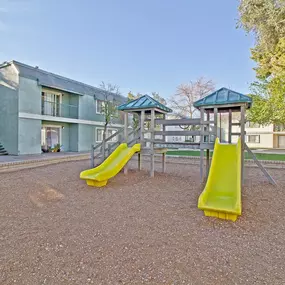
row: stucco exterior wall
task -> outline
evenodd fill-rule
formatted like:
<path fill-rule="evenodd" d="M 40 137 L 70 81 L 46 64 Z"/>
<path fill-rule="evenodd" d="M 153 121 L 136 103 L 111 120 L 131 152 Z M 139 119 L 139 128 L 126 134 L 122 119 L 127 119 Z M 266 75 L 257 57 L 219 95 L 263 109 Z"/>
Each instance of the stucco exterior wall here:
<path fill-rule="evenodd" d="M 70 151 L 72 151 L 77 152 L 78 150 L 78 124 L 70 124 L 69 129 L 69 147 Z"/>
<path fill-rule="evenodd" d="M 36 80 L 37 77 L 30 72 L 30 68 L 26 73 L 21 72 L 19 77 L 18 70 L 19 66 L 12 64 L 0 68 L 0 97 L 1 101 L 0 108 L 0 141 L 8 152 L 15 155 L 22 154 L 36 154 L 41 153 L 41 132 L 42 124 L 61 126 L 61 143 L 65 151 L 90 151 L 91 144 L 95 143 L 95 133 L 96 127 L 102 128 L 101 124 L 104 120 L 104 115 L 96 113 L 96 96 L 86 95 L 83 96 L 65 91 L 55 90 L 56 92 L 61 94 L 61 111 L 58 117 L 54 117 L 49 114 L 42 115 L 42 91 L 48 90 L 52 91 L 53 89 L 40 85 L 41 81 Z M 118 101 L 124 102 L 127 98 L 119 97 Z M 117 119 L 111 123 L 116 124 L 123 122 Z"/>
<path fill-rule="evenodd" d="M 18 155 L 18 77 L 16 69 L 12 66 L 8 66 L 0 69 L 0 132 L 0 141 L 3 145 L 6 150 L 9 154 Z"/>
<path fill-rule="evenodd" d="M 78 129 L 78 151 L 90 151 L 91 149 L 91 145 L 95 143 L 95 127 L 96 126 L 79 124 Z"/>
<path fill-rule="evenodd" d="M 29 119 L 25 119 L 21 118 L 19 119 L 18 138 L 18 143 L 19 153 L 20 155 L 25 154 L 40 154 L 41 152 L 41 120 Z"/>
<path fill-rule="evenodd" d="M 273 125 L 267 125 L 269 126 L 251 127 L 245 127 L 246 137 L 246 141 L 247 145 L 251 148 L 273 148 L 274 144 Z M 251 136 L 249 135 L 256 135 L 260 137 L 260 142 L 258 143 L 254 143 L 248 142 L 247 136 Z M 232 131 L 235 132 L 240 132 L 240 128 L 234 125 Z M 237 142 L 238 136 L 234 136 L 232 142 Z M 228 131 L 226 128 L 225 132 L 228 133 Z"/>
<path fill-rule="evenodd" d="M 78 114 L 79 110 L 78 108 L 79 104 L 79 95 L 69 94 L 64 93 L 62 97 L 62 104 L 64 104 L 62 110 L 63 111 L 62 116 L 65 117 L 78 118 Z"/>
<path fill-rule="evenodd" d="M 24 78 L 20 76 L 19 81 L 19 112 L 22 112 L 34 114 L 41 114 L 41 96 L 42 88 L 37 83 L 37 81 L 25 78 Z"/>
<path fill-rule="evenodd" d="M 100 122 L 104 122 L 104 117 L 102 114 L 98 113 L 96 109 L 97 101 L 94 97 L 86 95 L 84 96 L 79 96 L 79 119 L 95 121 Z M 117 124 L 123 124 L 123 116 L 118 111 L 117 117 L 112 118 L 112 123 Z M 125 102 L 121 99 L 121 103 Z"/>
<path fill-rule="evenodd" d="M 251 148 L 273 148 L 273 134 L 260 134 L 260 143 L 253 143 L 247 142 L 247 145 Z M 250 133 L 247 133 L 247 135 L 250 135 Z"/>
<path fill-rule="evenodd" d="M 91 96 L 85 95 L 87 96 L 80 96 L 79 99 L 79 119 L 95 121 L 103 122 L 104 118 L 101 114 L 97 114 L 96 111 L 96 100 Z"/>

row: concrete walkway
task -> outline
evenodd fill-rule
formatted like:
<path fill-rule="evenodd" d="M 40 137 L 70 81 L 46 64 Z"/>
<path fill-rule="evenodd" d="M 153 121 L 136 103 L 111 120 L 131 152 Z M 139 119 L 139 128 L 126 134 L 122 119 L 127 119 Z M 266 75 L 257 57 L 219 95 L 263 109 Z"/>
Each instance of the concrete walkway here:
<path fill-rule="evenodd" d="M 7 164 L 15 162 L 16 163 L 30 162 L 42 160 L 56 160 L 69 158 L 76 157 L 80 157 L 88 155 L 90 153 L 84 152 L 86 153 L 66 152 L 61 152 L 57 153 L 46 153 L 35 155 L 18 155 L 20 156 L 12 155 L 6 155 L 0 156 L 0 166 L 4 164 Z"/>
<path fill-rule="evenodd" d="M 20 169 L 32 168 L 65 162 L 69 162 L 81 160 L 86 160 L 90 159 L 90 153 L 71 153 L 65 152 L 63 153 L 50 153 L 35 155 L 31 155 L 11 156 L 13 155 L 0 156 L 0 173 L 12 171 L 16 171 Z"/>
<path fill-rule="evenodd" d="M 13 155 L 0 156 L 0 173 L 8 171 L 17 171 L 18 169 L 39 167 L 63 162 L 69 162 L 81 160 L 90 160 L 90 153 L 88 152 L 81 153 L 69 152 L 64 152 L 60 153 L 48 153 L 36 155 L 31 155 L 11 156 Z M 167 155 L 167 163 L 190 164 L 199 164 L 199 157 L 194 157 L 171 155 Z M 272 161 L 260 160 L 261 163 L 265 165 L 266 168 L 285 168 L 285 161 Z M 245 162 L 246 166 L 252 167 L 256 166 L 253 160 L 246 160 Z M 156 155 L 155 161 L 160 163 L 161 157 Z M 131 159 L 136 161 L 136 155 Z M 144 160 L 149 160 L 145 155 Z M 89 166 L 89 161 L 87 163 Z"/>
<path fill-rule="evenodd" d="M 255 150 L 251 150 L 255 153 L 273 154 L 283 154 L 283 155 L 285 154 L 285 150 L 283 149 L 257 149 Z"/>
<path fill-rule="evenodd" d="M 272 154 L 281 154 L 285 155 L 285 149 L 251 149 L 253 153 L 257 153 Z M 169 151 L 178 151 L 176 150 L 183 151 L 195 151 L 200 152 L 200 149 L 190 149 L 181 148 L 177 149 L 169 149 Z"/>

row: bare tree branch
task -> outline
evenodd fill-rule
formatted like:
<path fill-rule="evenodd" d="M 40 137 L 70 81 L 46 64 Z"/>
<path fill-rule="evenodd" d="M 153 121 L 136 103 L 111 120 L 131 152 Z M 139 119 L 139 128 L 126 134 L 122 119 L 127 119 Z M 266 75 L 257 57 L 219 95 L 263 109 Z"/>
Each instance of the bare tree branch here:
<path fill-rule="evenodd" d="M 215 85 L 212 80 L 208 80 L 203 77 L 199 77 L 196 81 L 191 81 L 188 83 L 179 85 L 176 92 L 170 99 L 170 103 L 172 108 L 177 115 L 181 117 L 188 117 L 193 118 L 197 111 L 193 106 L 194 102 L 214 91 Z"/>
<path fill-rule="evenodd" d="M 119 94 L 120 96 L 119 87 L 116 85 L 114 85 L 110 83 L 106 83 L 102 81 L 100 85 L 100 89 L 102 90 L 103 95 L 102 110 L 101 110 L 104 117 L 103 141 L 103 143 L 104 147 L 105 146 L 107 131 L 107 126 L 111 124 L 113 119 L 118 117 L 118 114 L 116 98 Z M 103 153 L 105 155 L 104 150 Z"/>

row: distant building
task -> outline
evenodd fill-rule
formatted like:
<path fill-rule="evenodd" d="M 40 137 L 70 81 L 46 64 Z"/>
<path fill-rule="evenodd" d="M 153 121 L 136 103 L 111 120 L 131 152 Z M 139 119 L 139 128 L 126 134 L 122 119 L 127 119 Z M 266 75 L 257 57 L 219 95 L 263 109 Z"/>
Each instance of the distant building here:
<path fill-rule="evenodd" d="M 166 129 L 168 131 L 179 131 L 181 132 L 181 136 L 166 136 L 166 142 L 169 143 L 175 143 L 180 148 L 184 147 L 185 148 L 193 149 L 198 148 L 198 146 L 194 144 L 200 142 L 200 136 L 183 136 L 183 130 L 189 130 L 191 129 L 186 129 L 187 126 L 167 126 Z M 174 114 L 167 114 L 167 119 L 175 119 L 180 117 Z M 187 145 L 183 146 L 183 143 L 187 143 L 193 143 L 193 145 Z M 214 142 L 214 138 L 212 135 L 211 140 L 213 142 Z M 222 134 L 224 134 L 224 132 L 222 129 Z M 218 131 L 220 132 L 220 130 L 218 127 Z M 181 143 L 181 145 L 178 145 L 178 143 Z"/>
<path fill-rule="evenodd" d="M 64 151 L 86 151 L 90 150 L 91 144 L 102 141 L 104 115 L 102 115 L 103 94 L 101 89 L 73 80 L 15 61 L 0 64 L 0 142 L 9 154 L 19 155 L 20 154 L 38 154 L 59 144 Z M 118 129 L 122 127 L 122 121 L 118 120 L 108 129 L 108 135 L 110 135 Z M 115 101 L 118 105 L 126 101 L 125 97 L 110 93 L 110 99 Z"/>
<path fill-rule="evenodd" d="M 278 148 L 285 149 L 285 125 L 281 126 L 275 126 L 272 124 L 267 126 L 263 126 L 249 122 L 247 122 L 246 125 L 245 129 L 246 133 L 245 140 L 247 144 L 250 148 Z"/>
<path fill-rule="evenodd" d="M 247 122 L 245 126 L 246 135 L 245 137 L 245 141 L 250 148 L 276 148 L 285 149 L 285 125 L 277 126 L 272 125 L 264 126 L 259 125 L 251 122 Z M 184 143 L 185 142 L 194 142 L 198 143 L 201 137 L 198 136 L 166 136 L 166 142 Z M 228 141 L 228 120 L 223 120 L 220 125 L 218 121 L 218 135 L 223 143 Z M 179 126 L 168 126 L 166 129 L 169 131 L 182 131 L 183 129 Z M 238 133 L 240 131 L 237 126 L 233 126 L 232 132 Z M 234 136 L 232 141 L 236 142 L 239 136 Z M 170 119 L 174 118 L 172 114 L 168 115 L 169 120 Z M 187 148 L 195 148 L 195 146 L 187 146 Z"/>

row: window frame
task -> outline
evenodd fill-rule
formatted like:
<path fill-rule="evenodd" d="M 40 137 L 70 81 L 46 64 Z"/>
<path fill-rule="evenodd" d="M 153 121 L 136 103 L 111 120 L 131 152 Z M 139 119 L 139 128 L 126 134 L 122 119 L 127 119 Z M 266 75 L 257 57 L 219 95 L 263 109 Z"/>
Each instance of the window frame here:
<path fill-rule="evenodd" d="M 95 142 L 97 143 L 101 143 L 103 140 L 103 132 L 104 128 L 100 127 L 97 127 L 95 133 Z M 107 128 L 107 136 L 108 134 L 109 130 L 110 131 L 113 133 L 109 136 L 108 135 L 107 138 L 110 137 L 114 133 L 118 131 L 118 129 L 114 128 Z M 115 137 L 111 139 L 111 141 L 106 142 L 108 143 L 113 143 L 118 141 L 118 137 L 115 136 Z M 98 132 L 99 130 L 102 131 L 102 139 L 100 142 L 98 139 Z"/>
<path fill-rule="evenodd" d="M 96 104 L 95 108 L 96 114 L 104 115 L 102 114 L 104 114 L 101 110 L 101 112 L 98 110 L 99 104 L 97 103 L 102 102 L 100 103 L 104 104 L 107 102 L 104 100 L 96 99 L 95 106 Z M 116 112 L 111 116 L 114 117 L 119 117 L 119 113 L 118 106 L 121 104 L 114 104 L 115 108 L 116 106 Z"/>
<path fill-rule="evenodd" d="M 41 112 L 45 115 L 56 117 L 61 117 L 61 113 L 62 99 L 63 94 L 61 93 L 50 90 L 44 89 L 41 93 Z M 49 114 L 45 114 L 48 113 L 47 109 L 49 109 L 52 111 L 49 113 L 53 113 L 54 115 Z M 52 100 L 47 100 L 47 96 L 51 96 Z M 57 100 L 58 98 L 58 102 Z"/>
<path fill-rule="evenodd" d="M 96 109 L 96 114 L 98 114 L 102 115 L 103 113 L 101 109 L 101 113 L 99 110 L 98 112 L 99 103 L 98 105 L 99 102 L 103 104 L 104 103 L 106 102 L 104 100 L 96 99 L 96 105 L 95 103 L 96 107 L 95 105 Z"/>
<path fill-rule="evenodd" d="M 189 136 L 185 136 L 185 142 L 187 142 L 194 143 L 195 141 L 195 136 L 191 135 L 187 135 Z"/>
<path fill-rule="evenodd" d="M 46 146 L 46 144 L 42 144 L 42 132 L 44 128 L 50 128 L 59 129 L 59 143 L 61 147 L 62 145 L 62 129 L 63 125 L 59 125 L 47 124 L 42 124 L 41 127 L 41 147 Z M 45 134 L 45 141 L 46 139 L 46 133 Z M 46 130 L 44 131 L 46 132 Z"/>
<path fill-rule="evenodd" d="M 251 134 L 253 135 L 246 135 L 245 142 L 247 143 L 256 144 L 260 144 L 260 135 L 255 135 Z M 249 141 L 249 137 L 257 137 L 258 138 L 257 142 L 255 141 L 253 142 Z"/>

